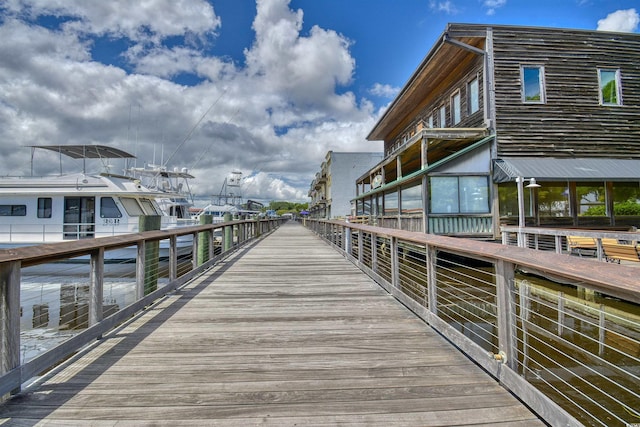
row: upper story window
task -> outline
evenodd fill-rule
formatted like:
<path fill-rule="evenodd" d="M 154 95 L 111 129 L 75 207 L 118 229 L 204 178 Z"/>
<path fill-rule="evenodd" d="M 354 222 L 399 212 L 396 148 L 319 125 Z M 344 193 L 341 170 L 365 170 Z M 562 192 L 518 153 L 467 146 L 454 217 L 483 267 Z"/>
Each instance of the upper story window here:
<path fill-rule="evenodd" d="M 479 100 L 479 83 L 477 77 L 470 82 L 469 81 L 467 88 L 468 106 L 469 114 L 473 114 L 480 109 Z"/>
<path fill-rule="evenodd" d="M 618 69 L 598 69 L 600 104 L 605 105 L 622 105 L 620 70 Z"/>
<path fill-rule="evenodd" d="M 431 114 L 428 118 L 428 124 L 427 122 L 428 128 L 433 128 L 434 126 L 433 114 L 432 116 Z"/>
<path fill-rule="evenodd" d="M 442 128 L 446 128 L 446 109 L 444 105 L 442 105 L 439 110 L 439 127 Z"/>
<path fill-rule="evenodd" d="M 458 91 L 452 95 L 451 100 L 451 119 L 452 125 L 458 124 L 461 120 L 461 103 L 460 92 Z"/>
<path fill-rule="evenodd" d="M 522 66 L 521 69 L 522 95 L 522 102 L 527 103 L 545 103 L 544 72 L 544 67 L 540 66 Z"/>

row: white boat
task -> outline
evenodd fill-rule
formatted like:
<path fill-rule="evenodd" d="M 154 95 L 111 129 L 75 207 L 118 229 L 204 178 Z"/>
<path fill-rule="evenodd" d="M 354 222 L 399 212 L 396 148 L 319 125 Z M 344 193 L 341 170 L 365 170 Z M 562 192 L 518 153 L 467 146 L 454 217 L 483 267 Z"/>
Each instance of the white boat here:
<path fill-rule="evenodd" d="M 199 210 L 193 217 L 197 219 L 202 215 L 210 215 L 213 219 L 213 223 L 223 222 L 225 214 L 229 214 L 233 217 L 241 216 L 242 218 L 256 217 L 260 214 L 260 210 L 263 206 L 261 203 L 249 200 L 244 204 L 241 188 L 243 179 L 241 171 L 233 171 L 224 181 L 222 188 L 219 194 L 213 197 L 212 202 Z"/>
<path fill-rule="evenodd" d="M 0 177 L 0 248 L 7 248 L 117 235 L 139 232 L 139 216 L 160 215 L 162 229 L 172 228 L 181 225 L 176 217 L 163 212 L 157 198 L 170 198 L 171 194 L 146 187 L 140 180 L 130 176 L 107 173 L 87 174 L 86 169 L 86 159 L 125 159 L 135 157 L 122 150 L 100 145 L 49 145 L 31 147 L 54 151 L 65 156 L 83 160 L 83 172 L 52 176 Z M 135 261 L 135 247 L 105 253 L 105 262 L 118 263 Z M 179 242 L 178 255 L 185 255 L 191 252 L 191 236 Z M 160 258 L 168 256 L 168 244 L 161 244 Z"/>

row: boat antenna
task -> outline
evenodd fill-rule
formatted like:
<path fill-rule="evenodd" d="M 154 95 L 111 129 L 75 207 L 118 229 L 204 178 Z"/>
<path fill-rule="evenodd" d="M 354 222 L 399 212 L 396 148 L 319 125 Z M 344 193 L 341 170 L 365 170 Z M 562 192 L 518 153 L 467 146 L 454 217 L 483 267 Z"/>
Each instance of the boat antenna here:
<path fill-rule="evenodd" d="M 193 133 L 207 115 L 220 100 L 227 92 L 227 88 L 225 88 L 218 98 L 213 102 L 200 118 L 194 125 L 182 141 L 176 148 L 172 154 L 169 157 L 164 165 L 165 167 L 172 158 L 190 138 Z"/>

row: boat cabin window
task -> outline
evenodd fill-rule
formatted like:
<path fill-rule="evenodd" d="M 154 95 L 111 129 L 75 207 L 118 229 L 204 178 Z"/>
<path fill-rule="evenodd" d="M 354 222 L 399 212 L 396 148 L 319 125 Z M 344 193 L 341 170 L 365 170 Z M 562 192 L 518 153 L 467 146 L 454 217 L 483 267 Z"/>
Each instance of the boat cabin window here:
<path fill-rule="evenodd" d="M 128 198 L 122 197 L 120 200 L 126 211 L 129 216 L 139 216 L 144 215 L 144 211 L 135 198 Z"/>
<path fill-rule="evenodd" d="M 26 205 L 0 205 L 0 216 L 26 216 Z"/>
<path fill-rule="evenodd" d="M 149 199 L 144 198 L 139 200 L 143 208 L 145 215 L 160 215 L 160 213 L 158 209 L 156 209 L 155 204 Z"/>
<path fill-rule="evenodd" d="M 37 198 L 37 218 L 52 218 L 52 198 Z"/>
<path fill-rule="evenodd" d="M 112 197 L 102 197 L 100 201 L 100 218 L 121 218 L 122 214 Z"/>

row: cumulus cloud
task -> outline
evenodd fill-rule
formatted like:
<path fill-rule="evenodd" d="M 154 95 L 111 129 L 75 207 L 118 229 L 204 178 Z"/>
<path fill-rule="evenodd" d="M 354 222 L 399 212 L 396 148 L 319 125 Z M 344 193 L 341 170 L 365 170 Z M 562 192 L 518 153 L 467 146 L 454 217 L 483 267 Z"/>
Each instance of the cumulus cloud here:
<path fill-rule="evenodd" d="M 305 201 L 308 187 L 328 150 L 353 151 L 380 151 L 382 146 L 364 140 L 379 114 L 370 102 L 343 88 L 351 84 L 356 63 L 350 53 L 351 40 L 332 30 L 314 26 L 302 33 L 303 11 L 290 9 L 289 0 L 258 0 L 254 22 L 255 40 L 244 50 L 245 63 L 211 55 L 209 49 L 219 32 L 230 31 L 208 2 L 195 0 L 150 0 L 133 4 L 124 0 L 97 2 L 61 0 L 6 0 L 0 21 L 0 137 L 0 170 L 12 175 L 29 173 L 30 150 L 22 147 L 37 144 L 105 144 L 130 151 L 138 156 L 136 167 L 148 163 L 164 163 L 171 167 L 188 167 L 196 177 L 192 188 L 201 197 L 218 193 L 226 175 L 237 168 L 247 176 L 245 195 L 266 200 Z M 122 40 L 119 64 L 104 64 L 93 58 L 95 39 Z M 58 172 L 58 161 L 37 162 L 35 172 L 43 174 Z M 178 84 L 175 76 L 187 74 L 200 77 L 193 85 Z M 56 17 L 58 25 L 40 26 L 36 17 Z M 111 171 L 120 172 L 127 165 L 116 163 Z M 379 93 L 389 89 L 380 84 Z"/>
<path fill-rule="evenodd" d="M 388 98 L 392 98 L 396 96 L 401 88 L 391 86 L 387 84 L 376 83 L 369 91 L 372 95 Z"/>
<path fill-rule="evenodd" d="M 494 15 L 496 11 L 496 9 L 503 7 L 507 2 L 507 0 L 484 0 L 483 5 L 487 10 L 487 15 Z"/>
<path fill-rule="evenodd" d="M 627 32 L 633 32 L 637 30 L 640 23 L 640 14 L 634 9 L 628 9 L 626 10 L 618 10 L 609 14 L 605 19 L 598 20 L 597 30 L 602 31 Z"/>

